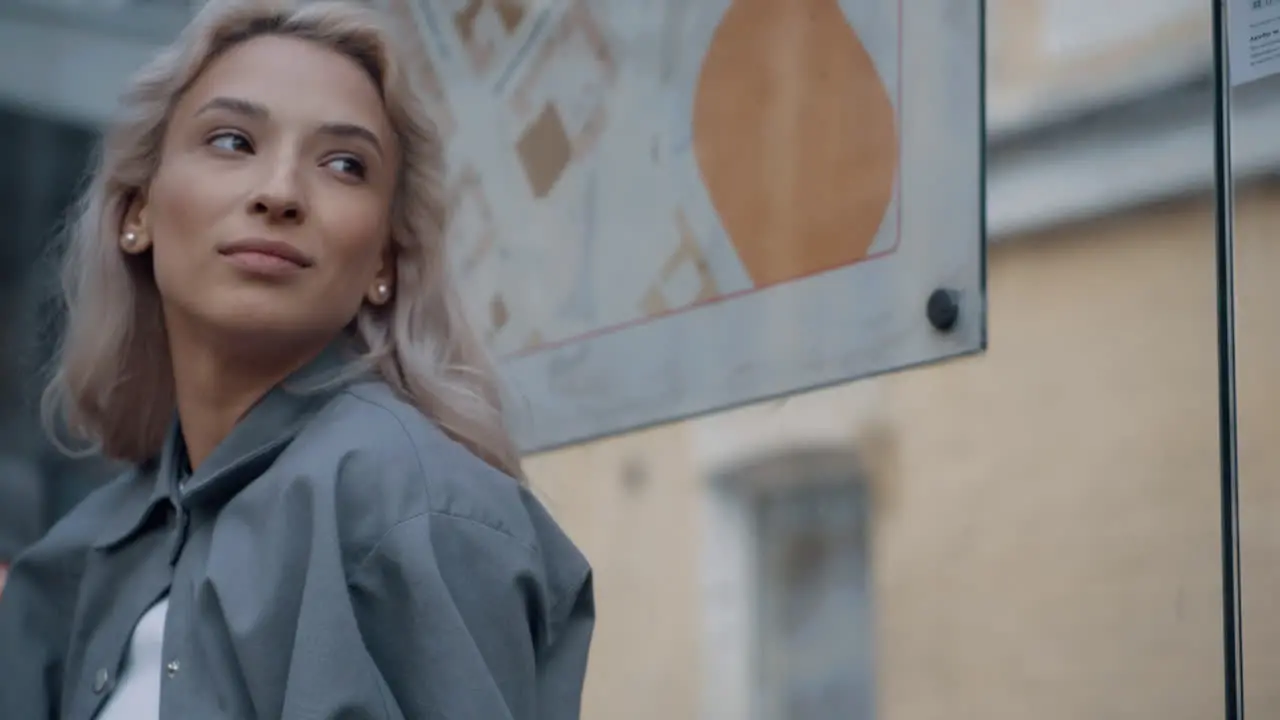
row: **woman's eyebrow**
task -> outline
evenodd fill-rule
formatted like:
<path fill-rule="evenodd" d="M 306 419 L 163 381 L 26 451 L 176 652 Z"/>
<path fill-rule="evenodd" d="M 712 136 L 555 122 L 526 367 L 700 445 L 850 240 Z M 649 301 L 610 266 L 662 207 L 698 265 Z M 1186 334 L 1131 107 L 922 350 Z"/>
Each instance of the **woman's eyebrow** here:
<path fill-rule="evenodd" d="M 269 118 L 270 112 L 264 105 L 240 98 L 216 97 L 203 104 L 195 114 L 196 116 L 216 110 L 228 111 L 243 116 L 259 120 Z M 361 125 L 347 122 L 330 122 L 321 124 L 317 132 L 334 137 L 360 139 L 370 144 L 381 157 L 383 153 L 382 144 L 375 132 Z"/>
<path fill-rule="evenodd" d="M 322 134 L 340 138 L 355 138 L 364 140 L 374 147 L 375 151 L 381 156 L 383 152 L 382 146 L 376 134 L 371 130 L 358 124 L 338 122 L 322 124 L 318 131 Z"/>
<path fill-rule="evenodd" d="M 196 116 L 216 110 L 222 110 L 257 119 L 264 119 L 269 116 L 269 112 L 265 106 L 245 99 L 225 97 L 215 97 L 200 107 L 195 114 Z"/>

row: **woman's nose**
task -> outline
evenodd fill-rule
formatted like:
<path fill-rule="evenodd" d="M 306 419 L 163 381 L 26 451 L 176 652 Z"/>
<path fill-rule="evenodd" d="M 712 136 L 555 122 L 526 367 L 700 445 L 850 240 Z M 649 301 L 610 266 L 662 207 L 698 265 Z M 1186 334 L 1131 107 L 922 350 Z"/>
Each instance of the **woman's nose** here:
<path fill-rule="evenodd" d="M 262 216 L 270 222 L 300 223 L 305 220 L 305 205 L 301 185 L 297 177 L 297 169 L 293 163 L 281 162 L 275 165 L 262 185 L 250 200 L 249 212 L 253 215 Z"/>

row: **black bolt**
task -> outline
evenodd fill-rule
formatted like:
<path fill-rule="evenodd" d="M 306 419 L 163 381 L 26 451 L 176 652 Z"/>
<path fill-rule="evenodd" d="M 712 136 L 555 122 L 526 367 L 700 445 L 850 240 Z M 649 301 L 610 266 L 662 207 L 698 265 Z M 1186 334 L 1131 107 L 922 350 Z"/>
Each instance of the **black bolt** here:
<path fill-rule="evenodd" d="M 938 288 L 932 292 L 928 299 L 926 311 L 927 318 L 932 326 L 940 332 L 950 332 L 958 322 L 960 312 L 959 301 L 959 293 L 955 290 L 944 288 Z"/>

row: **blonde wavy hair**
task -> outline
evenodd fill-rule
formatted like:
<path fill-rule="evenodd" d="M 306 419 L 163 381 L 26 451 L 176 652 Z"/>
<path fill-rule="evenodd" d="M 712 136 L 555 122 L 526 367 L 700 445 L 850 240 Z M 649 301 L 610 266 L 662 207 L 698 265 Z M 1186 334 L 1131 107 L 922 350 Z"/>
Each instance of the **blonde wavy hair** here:
<path fill-rule="evenodd" d="M 288 36 L 316 42 L 354 59 L 377 82 L 402 152 L 400 176 L 392 209 L 391 240 L 396 260 L 397 291 L 388 308 L 363 307 L 348 331 L 358 338 L 364 366 L 370 367 L 452 437 L 488 463 L 523 481 L 519 455 L 503 420 L 499 384 L 484 348 L 468 323 L 446 258 L 442 142 L 400 43 L 418 40 L 396 36 L 381 11 L 349 1 L 263 0 L 210 0 L 177 39 L 137 74 L 122 99 L 121 115 L 105 134 L 95 173 L 78 206 L 68 235 L 63 280 L 67 323 L 43 405 L 50 430 L 60 426 L 108 457 L 137 463 L 156 456 L 176 410 L 173 376 L 158 290 L 149 263 L 126 257 L 117 245 L 126 212 L 156 174 L 168 121 L 175 103 L 214 59 L 235 45 L 262 35 Z"/>

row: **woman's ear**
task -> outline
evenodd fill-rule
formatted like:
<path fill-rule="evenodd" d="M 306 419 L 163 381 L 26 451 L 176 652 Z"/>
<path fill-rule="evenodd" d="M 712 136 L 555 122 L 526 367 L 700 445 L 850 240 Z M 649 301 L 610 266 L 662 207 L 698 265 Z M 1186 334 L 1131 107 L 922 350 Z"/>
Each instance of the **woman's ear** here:
<path fill-rule="evenodd" d="M 119 240 L 119 245 L 124 252 L 130 254 L 140 254 L 150 249 L 152 241 L 147 225 L 146 197 L 139 192 L 130 202 L 122 222 Z"/>

